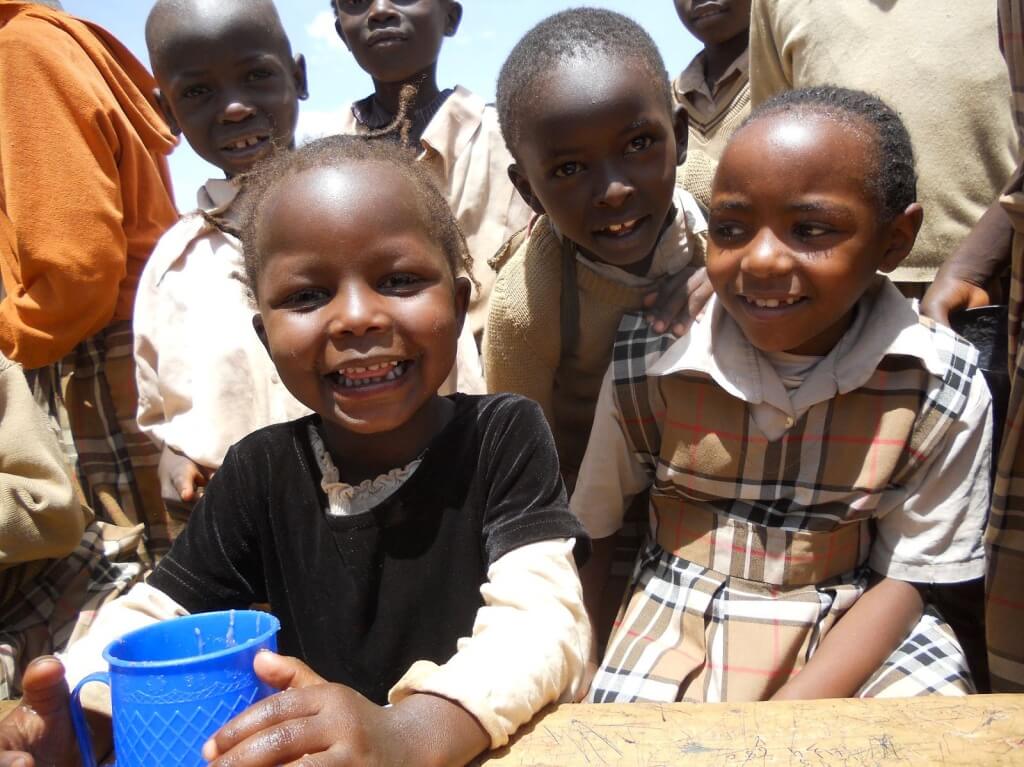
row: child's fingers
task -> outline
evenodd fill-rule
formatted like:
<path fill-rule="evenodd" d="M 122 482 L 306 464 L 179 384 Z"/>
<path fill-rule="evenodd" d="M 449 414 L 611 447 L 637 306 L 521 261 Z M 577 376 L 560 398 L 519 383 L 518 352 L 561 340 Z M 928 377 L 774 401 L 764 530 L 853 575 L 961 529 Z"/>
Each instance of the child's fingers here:
<path fill-rule="evenodd" d="M 258 653 L 253 664 L 254 671 L 261 680 L 279 690 L 325 684 L 325 680 L 301 661 L 295 658 L 267 651 Z"/>
<path fill-rule="evenodd" d="M 64 675 L 64 667 L 56 657 L 45 656 L 36 659 L 26 669 L 22 679 L 23 695 L 23 704 L 42 717 L 57 715 L 66 715 L 69 703 L 70 692 Z"/>
<path fill-rule="evenodd" d="M 211 762 L 215 759 L 227 761 L 216 761 L 219 767 L 234 764 L 250 764 L 249 760 L 237 761 L 240 754 L 257 754 L 271 745 L 267 738 L 270 733 L 277 733 L 276 737 L 296 738 L 308 725 L 302 724 L 281 731 L 282 725 L 306 722 L 307 718 L 319 712 L 319 704 L 314 697 L 303 694 L 299 691 L 286 691 L 271 696 L 252 705 L 221 728 L 203 745 L 202 758 Z M 273 765 L 301 756 L 304 750 L 290 756 L 274 759 L 265 763 Z"/>
<path fill-rule="evenodd" d="M 0 767 L 34 767 L 35 762 L 29 754 L 20 752 L 0 752 Z"/>
<path fill-rule="evenodd" d="M 301 761 L 307 754 L 317 754 L 328 748 L 322 726 L 314 717 L 290 720 L 259 731 L 234 745 L 228 750 L 220 752 L 210 763 L 209 767 L 233 767 L 238 764 L 247 767 L 269 767 Z M 208 750 L 204 747 L 203 758 L 209 760 Z"/>

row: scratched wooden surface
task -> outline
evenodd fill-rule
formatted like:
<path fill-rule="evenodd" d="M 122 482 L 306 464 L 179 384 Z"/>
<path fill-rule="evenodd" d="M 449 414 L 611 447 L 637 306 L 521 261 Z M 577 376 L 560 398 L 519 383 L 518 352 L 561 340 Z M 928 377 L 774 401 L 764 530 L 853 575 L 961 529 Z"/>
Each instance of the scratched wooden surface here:
<path fill-rule="evenodd" d="M 697 706 L 682 704 L 585 705 L 557 707 L 524 730 L 509 747 L 480 762 L 488 767 L 592 767 L 603 765 L 638 767 L 727 765 L 815 767 L 829 765 L 852 767 L 899 767 L 905 765 L 983 765 L 1024 764 L 1024 696 L 999 695 L 955 699 L 935 697 L 888 701 L 839 700 L 792 703 L 725 704 Z M 14 707 L 14 703 L 0 702 L 0 719 Z"/>
<path fill-rule="evenodd" d="M 480 762 L 488 767 L 567 767 L 607 765 L 636 767 L 728 765 L 779 765 L 807 767 L 822 765 L 868 766 L 1024 764 L 1024 696 L 999 695 L 955 699 L 938 697 L 883 701 L 836 700 L 832 701 L 702 705 L 562 705 L 531 725 L 507 748 Z"/>

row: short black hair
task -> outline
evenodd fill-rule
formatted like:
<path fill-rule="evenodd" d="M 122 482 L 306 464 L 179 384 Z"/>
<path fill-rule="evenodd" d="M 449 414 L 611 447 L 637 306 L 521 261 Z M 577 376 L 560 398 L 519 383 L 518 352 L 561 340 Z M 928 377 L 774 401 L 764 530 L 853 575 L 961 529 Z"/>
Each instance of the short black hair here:
<path fill-rule="evenodd" d="M 537 80 L 562 62 L 599 55 L 616 62 L 629 60 L 639 63 L 659 85 L 663 93 L 666 107 L 671 113 L 673 108 L 671 86 L 662 56 L 650 35 L 636 22 L 621 14 L 601 9 L 583 7 L 571 9 L 550 16 L 528 31 L 512 50 L 502 67 L 497 82 L 496 97 L 500 126 L 507 146 L 513 154 L 520 137 L 519 119 L 526 100 L 539 98 L 534 86 Z"/>
<path fill-rule="evenodd" d="M 453 276 L 463 273 L 472 275 L 472 264 L 466 243 L 448 203 L 438 187 L 431 171 L 417 159 L 416 151 L 395 143 L 361 135 L 335 135 L 315 140 L 295 150 L 279 149 L 243 178 L 246 192 L 242 207 L 241 226 L 238 232 L 242 242 L 246 282 L 252 299 L 257 300 L 257 283 L 265 263 L 258 246 L 265 219 L 264 209 L 272 194 L 290 179 L 306 171 L 357 164 L 384 165 L 394 168 L 410 183 L 425 226 L 444 253 Z"/>
<path fill-rule="evenodd" d="M 873 135 L 876 166 L 868 176 L 869 191 L 876 197 L 883 220 L 889 221 L 905 211 L 917 198 L 917 178 L 913 146 L 909 133 L 899 114 L 880 98 L 867 92 L 830 85 L 824 85 L 781 92 L 756 108 L 733 135 L 739 134 L 746 126 L 770 116 L 786 113 L 815 114 L 859 128 L 868 128 Z"/>

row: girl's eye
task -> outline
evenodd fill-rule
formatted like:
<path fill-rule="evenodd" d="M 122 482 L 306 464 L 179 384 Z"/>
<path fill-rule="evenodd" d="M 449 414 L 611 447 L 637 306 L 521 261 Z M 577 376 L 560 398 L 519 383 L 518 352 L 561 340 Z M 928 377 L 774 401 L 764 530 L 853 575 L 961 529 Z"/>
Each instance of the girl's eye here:
<path fill-rule="evenodd" d="M 256 69 L 248 72 L 248 80 L 252 81 L 263 80 L 272 77 L 272 73 L 270 71 L 263 69 Z"/>
<path fill-rule="evenodd" d="M 325 290 L 314 288 L 303 288 L 293 292 L 279 302 L 279 307 L 295 310 L 306 310 L 315 308 L 324 303 L 326 296 Z"/>
<path fill-rule="evenodd" d="M 823 225 L 812 223 L 800 223 L 795 228 L 795 233 L 801 238 L 806 239 L 824 236 L 832 231 Z"/>
<path fill-rule="evenodd" d="M 555 169 L 554 174 L 556 177 L 563 178 L 569 177 L 575 175 L 581 171 L 583 167 L 581 163 L 575 162 L 568 162 L 559 166 Z"/>
<path fill-rule="evenodd" d="M 640 152 L 650 147 L 653 143 L 653 139 L 649 136 L 639 136 L 632 139 L 627 147 L 626 152 L 628 154 Z"/>
<path fill-rule="evenodd" d="M 379 282 L 379 288 L 382 290 L 400 290 L 409 288 L 418 284 L 422 281 L 421 277 L 417 275 L 409 273 L 395 273 L 387 276 Z"/>

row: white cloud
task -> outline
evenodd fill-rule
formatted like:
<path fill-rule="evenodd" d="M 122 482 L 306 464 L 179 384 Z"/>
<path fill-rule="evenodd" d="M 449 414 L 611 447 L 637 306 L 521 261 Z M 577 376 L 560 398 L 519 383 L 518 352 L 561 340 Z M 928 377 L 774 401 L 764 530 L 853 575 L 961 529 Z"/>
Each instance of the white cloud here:
<path fill-rule="evenodd" d="M 334 24 L 335 20 L 333 12 L 324 10 L 318 13 L 306 28 L 306 32 L 311 39 L 325 43 L 330 47 L 344 50 L 344 46 L 337 34 Z"/>
<path fill-rule="evenodd" d="M 297 128 L 298 143 L 302 144 L 314 139 L 339 133 L 346 110 L 351 110 L 351 105 L 344 105 L 332 110 L 311 110 L 301 111 Z"/>

